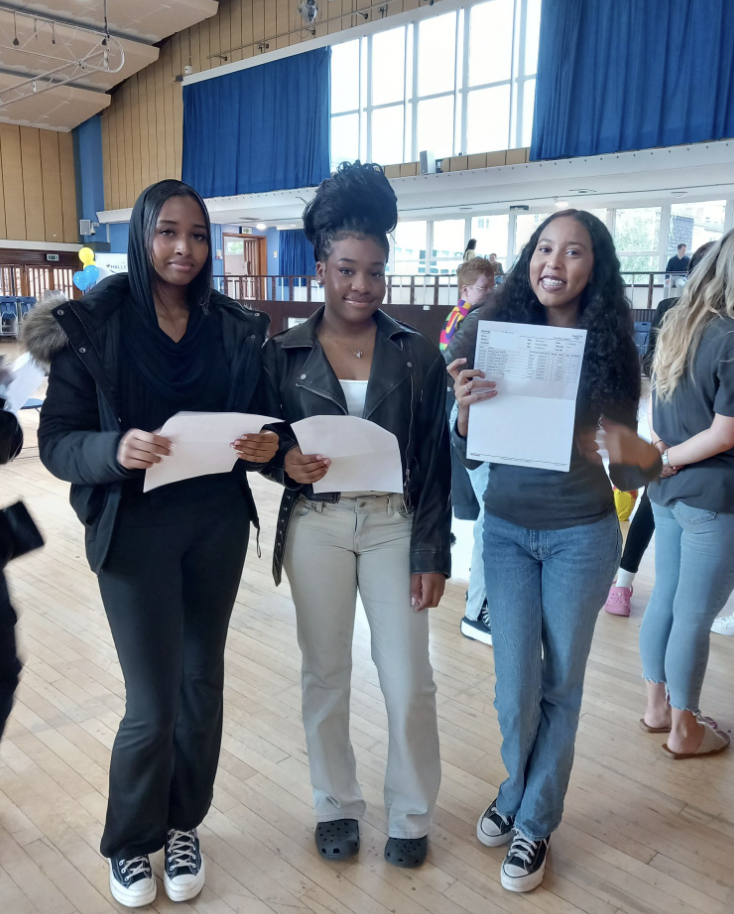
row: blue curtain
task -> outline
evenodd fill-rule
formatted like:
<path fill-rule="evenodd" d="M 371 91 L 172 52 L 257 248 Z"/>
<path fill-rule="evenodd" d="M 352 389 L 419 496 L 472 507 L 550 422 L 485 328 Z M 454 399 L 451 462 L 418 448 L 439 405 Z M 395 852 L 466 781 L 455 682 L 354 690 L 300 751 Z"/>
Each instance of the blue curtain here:
<path fill-rule="evenodd" d="M 183 180 L 195 188 L 204 198 L 252 193 L 317 185 L 330 173 L 330 48 L 326 47 L 207 80 L 184 87 Z"/>
<path fill-rule="evenodd" d="M 279 233 L 280 248 L 279 261 L 281 274 L 287 276 L 315 276 L 315 262 L 314 249 L 302 230 L 286 230 Z"/>
<path fill-rule="evenodd" d="M 722 0 L 543 0 L 531 160 L 590 155 L 720 139 L 734 136 L 734 1 Z"/>

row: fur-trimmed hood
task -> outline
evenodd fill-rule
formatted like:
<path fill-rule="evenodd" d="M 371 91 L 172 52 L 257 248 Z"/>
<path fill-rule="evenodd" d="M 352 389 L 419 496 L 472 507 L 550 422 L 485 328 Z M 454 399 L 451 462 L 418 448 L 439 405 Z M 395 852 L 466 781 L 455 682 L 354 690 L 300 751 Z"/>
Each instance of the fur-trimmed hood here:
<path fill-rule="evenodd" d="M 65 303 L 68 299 L 62 292 L 52 291 L 46 293 L 36 305 L 28 314 L 21 325 L 20 339 L 35 361 L 46 368 L 48 368 L 54 355 L 69 344 L 68 338 L 52 313 L 54 309 Z"/>

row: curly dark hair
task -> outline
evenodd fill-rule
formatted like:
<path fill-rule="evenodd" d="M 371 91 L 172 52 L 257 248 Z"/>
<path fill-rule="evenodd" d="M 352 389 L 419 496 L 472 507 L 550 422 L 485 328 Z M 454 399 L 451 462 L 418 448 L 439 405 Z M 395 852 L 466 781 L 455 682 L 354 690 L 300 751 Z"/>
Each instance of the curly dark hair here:
<path fill-rule="evenodd" d="M 377 241 L 384 250 L 386 261 L 390 250 L 388 235 L 396 228 L 398 217 L 396 196 L 381 166 L 376 164 L 362 163 L 358 160 L 353 163 L 342 162 L 335 173 L 320 184 L 313 199 L 306 206 L 303 216 L 305 234 L 314 246 L 316 260 L 324 262 L 330 254 L 334 241 L 349 235 L 369 237 Z"/>
<path fill-rule="evenodd" d="M 480 318 L 517 323 L 547 324 L 547 312 L 536 296 L 530 282 L 530 262 L 542 233 L 551 222 L 561 217 L 572 217 L 586 228 L 592 241 L 594 264 L 591 279 L 582 294 L 580 304 L 580 327 L 588 331 L 577 402 L 577 420 L 584 425 L 596 425 L 603 416 L 632 427 L 637 428 L 637 413 L 641 391 L 640 361 L 634 341 L 634 324 L 613 240 L 604 223 L 588 212 L 570 209 L 553 214 L 538 227 L 522 251 L 518 260 L 493 298 L 484 308 Z"/>

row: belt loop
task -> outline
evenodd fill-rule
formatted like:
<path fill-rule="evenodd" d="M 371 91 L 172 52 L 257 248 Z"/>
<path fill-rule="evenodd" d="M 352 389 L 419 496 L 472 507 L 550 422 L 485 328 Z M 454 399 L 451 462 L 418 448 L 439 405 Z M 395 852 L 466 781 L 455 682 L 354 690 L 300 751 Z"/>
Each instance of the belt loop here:
<path fill-rule="evenodd" d="M 387 513 L 388 517 L 392 517 L 395 513 L 394 496 L 388 493 L 387 498 Z"/>

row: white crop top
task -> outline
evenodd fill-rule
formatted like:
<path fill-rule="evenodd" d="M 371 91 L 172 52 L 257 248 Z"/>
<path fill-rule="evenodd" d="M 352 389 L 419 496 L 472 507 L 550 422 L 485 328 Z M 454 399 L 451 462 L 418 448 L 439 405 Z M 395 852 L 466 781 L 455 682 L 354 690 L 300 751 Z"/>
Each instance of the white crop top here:
<path fill-rule="evenodd" d="M 339 383 L 343 390 L 346 402 L 348 414 L 359 418 L 363 418 L 368 381 L 366 380 L 339 380 Z"/>

